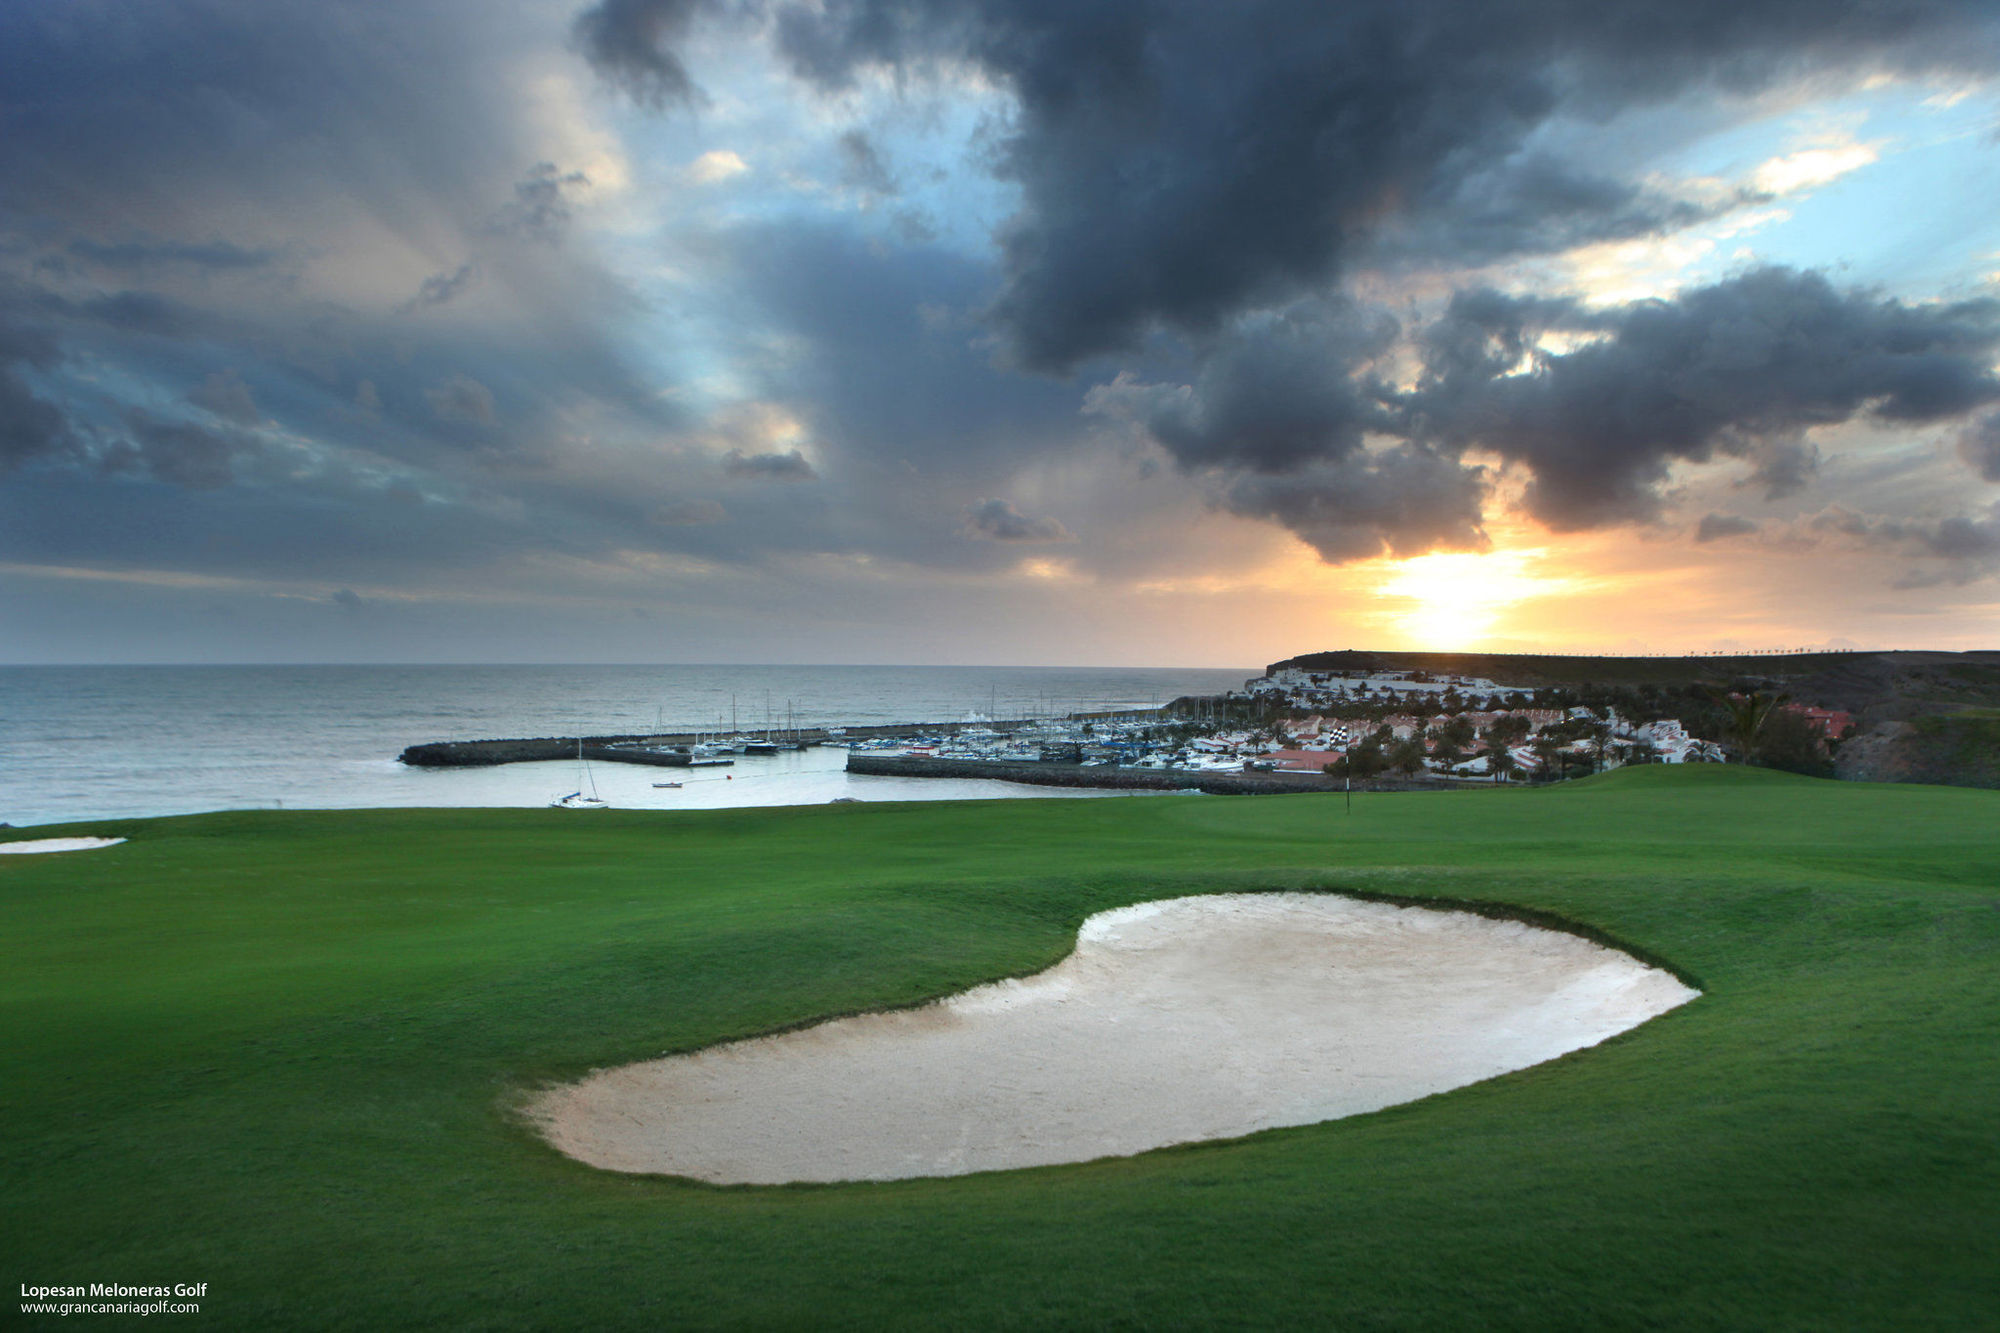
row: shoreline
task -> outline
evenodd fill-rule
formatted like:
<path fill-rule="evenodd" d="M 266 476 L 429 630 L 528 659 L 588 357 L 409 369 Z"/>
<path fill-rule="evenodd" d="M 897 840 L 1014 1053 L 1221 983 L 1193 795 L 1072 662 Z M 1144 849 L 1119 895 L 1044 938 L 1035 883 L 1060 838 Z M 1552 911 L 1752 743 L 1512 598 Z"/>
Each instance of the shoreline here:
<path fill-rule="evenodd" d="M 1035 761 L 981 760 L 849 753 L 846 771 L 854 775 L 997 780 L 1021 784 L 1060 787 L 1091 787 L 1128 790 L 1196 791 L 1219 795 L 1267 795 L 1345 792 L 1341 781 L 1323 774 L 1279 771 L 1235 773 L 1072 764 Z M 1366 792 L 1409 792 L 1490 789 L 1493 783 L 1445 779 L 1413 780 L 1375 778 L 1356 784 L 1354 790 Z"/>

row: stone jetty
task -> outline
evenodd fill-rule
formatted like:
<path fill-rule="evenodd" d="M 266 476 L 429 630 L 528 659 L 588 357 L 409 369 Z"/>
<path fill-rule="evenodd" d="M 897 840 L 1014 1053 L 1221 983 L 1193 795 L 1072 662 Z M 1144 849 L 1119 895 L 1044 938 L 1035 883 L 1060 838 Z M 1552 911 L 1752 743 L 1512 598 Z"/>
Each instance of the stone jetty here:
<path fill-rule="evenodd" d="M 520 762 L 554 761 L 577 758 L 579 737 L 557 737 L 435 742 L 411 745 L 400 753 L 400 762 L 413 767 L 445 768 L 494 766 Z M 693 744 L 716 739 L 713 732 L 683 732 L 582 736 L 582 753 L 586 759 L 670 767 L 687 767 L 691 757 L 682 751 Z M 970 726 L 986 726 L 1000 729 L 1023 728 L 1033 724 L 1029 719 L 974 723 L 904 723 L 850 726 L 839 730 L 840 741 L 911 737 L 922 734 L 952 733 Z M 834 734 L 824 728 L 803 728 L 787 732 L 781 745 L 802 747 L 826 743 Z"/>
<path fill-rule="evenodd" d="M 1278 794 L 1338 790 L 1333 781 L 1320 773 L 1224 773 L 1027 761 L 955 759 L 856 752 L 849 754 L 845 771 L 860 775 L 991 779 L 1037 785 L 1138 790 L 1199 791 L 1209 794 Z"/>

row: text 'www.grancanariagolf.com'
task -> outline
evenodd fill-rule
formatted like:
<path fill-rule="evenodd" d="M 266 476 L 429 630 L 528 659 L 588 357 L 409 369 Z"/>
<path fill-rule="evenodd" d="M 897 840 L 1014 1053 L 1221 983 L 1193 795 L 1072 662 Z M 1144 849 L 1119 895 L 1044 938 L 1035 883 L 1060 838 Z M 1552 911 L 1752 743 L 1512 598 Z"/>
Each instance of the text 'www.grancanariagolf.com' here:
<path fill-rule="evenodd" d="M 97 1314 L 152 1315 L 199 1314 L 198 1300 L 206 1295 L 207 1282 L 144 1286 L 109 1283 L 66 1285 L 21 1285 L 21 1314 L 62 1316 Z"/>

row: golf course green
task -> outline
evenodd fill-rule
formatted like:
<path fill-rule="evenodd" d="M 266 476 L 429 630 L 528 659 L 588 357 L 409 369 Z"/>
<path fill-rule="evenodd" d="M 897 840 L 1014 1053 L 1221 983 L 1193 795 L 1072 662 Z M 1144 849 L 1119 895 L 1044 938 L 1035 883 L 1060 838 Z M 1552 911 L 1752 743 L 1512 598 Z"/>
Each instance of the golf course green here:
<path fill-rule="evenodd" d="M 125 836 L 104 850 L 1 858 L 0 1254 L 15 1285 L 208 1283 L 190 1328 L 1118 1327 L 1959 1328 L 2000 1326 L 2000 792 L 1810 780 L 1743 768 L 1653 766 L 1549 788 L 1397 795 L 1222 797 L 874 804 L 698 813 L 465 810 L 234 813 L 9 831 L 0 837 Z M 1186 893 L 1303 888 L 1475 905 L 1568 924 L 1674 970 L 1703 997 L 1600 1046 L 1484 1083 L 1358 1118 L 1081 1165 L 879 1184 L 730 1188 L 596 1171 L 551 1150 L 518 1114 L 531 1090 L 596 1068 L 934 996 L 1055 963 L 1091 912 Z"/>

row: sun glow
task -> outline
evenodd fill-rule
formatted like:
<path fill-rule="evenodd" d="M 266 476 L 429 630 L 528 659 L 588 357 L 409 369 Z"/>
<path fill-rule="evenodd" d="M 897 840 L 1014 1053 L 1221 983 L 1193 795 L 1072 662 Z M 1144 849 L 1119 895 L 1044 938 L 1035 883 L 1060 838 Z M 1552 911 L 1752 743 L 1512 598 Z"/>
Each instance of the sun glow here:
<path fill-rule="evenodd" d="M 1376 592 L 1377 597 L 1407 600 L 1408 609 L 1392 614 L 1389 622 L 1416 647 L 1442 651 L 1469 649 L 1488 637 L 1506 614 L 1520 604 L 1560 592 L 1570 580 L 1531 573 L 1543 553 L 1538 550 L 1471 554 L 1432 554 L 1398 562 Z"/>

